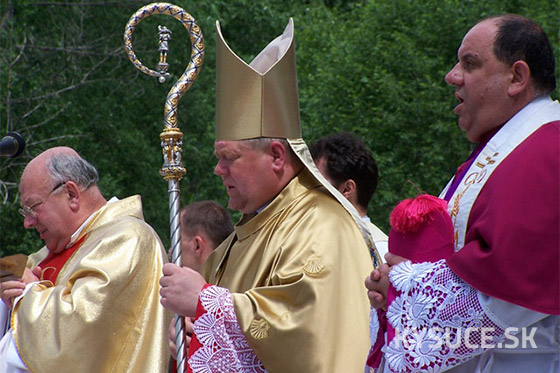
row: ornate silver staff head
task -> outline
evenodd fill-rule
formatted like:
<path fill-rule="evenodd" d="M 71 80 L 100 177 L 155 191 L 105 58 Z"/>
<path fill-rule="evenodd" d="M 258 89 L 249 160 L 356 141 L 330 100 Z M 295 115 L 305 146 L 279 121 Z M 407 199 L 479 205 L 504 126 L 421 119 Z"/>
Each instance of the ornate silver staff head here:
<path fill-rule="evenodd" d="M 124 36 L 124 46 L 129 58 L 136 68 L 146 74 L 158 78 L 162 83 L 169 76 L 168 71 L 167 55 L 169 48 L 169 42 L 172 32 L 164 26 L 158 26 L 159 40 L 158 51 L 161 53 L 157 71 L 148 68 L 142 64 L 135 54 L 132 47 L 132 35 L 137 25 L 145 18 L 154 14 L 169 15 L 181 22 L 189 33 L 192 49 L 190 62 L 182 75 L 169 91 L 164 108 L 164 130 L 160 135 L 164 159 L 164 165 L 160 172 L 165 180 L 175 179 L 179 180 L 186 174 L 186 170 L 181 163 L 181 156 L 182 134 L 177 125 L 177 108 L 179 100 L 192 85 L 201 69 L 204 58 L 204 40 L 201 30 L 192 16 L 180 7 L 167 3 L 152 3 L 141 8 L 131 16 L 126 26 Z"/>

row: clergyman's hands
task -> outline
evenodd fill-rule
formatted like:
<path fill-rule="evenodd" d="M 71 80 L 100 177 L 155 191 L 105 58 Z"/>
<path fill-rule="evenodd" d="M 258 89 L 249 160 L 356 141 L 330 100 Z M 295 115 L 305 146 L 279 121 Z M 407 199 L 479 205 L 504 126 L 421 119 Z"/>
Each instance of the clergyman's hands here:
<path fill-rule="evenodd" d="M 166 308 L 179 315 L 191 317 L 195 316 L 198 299 L 201 290 L 206 283 L 203 277 L 195 270 L 185 267 L 180 267 L 172 263 L 168 263 L 163 266 L 163 276 L 160 280 L 161 289 L 160 294 L 161 298 L 160 302 Z"/>
<path fill-rule="evenodd" d="M 386 298 L 389 285 L 389 280 L 388 275 L 390 268 L 386 263 L 380 265 L 377 269 L 373 270 L 369 276 L 365 280 L 365 286 L 368 290 L 368 297 L 370 301 L 371 306 L 376 309 L 386 309 Z"/>
<path fill-rule="evenodd" d="M 172 357 L 176 360 L 177 359 L 176 348 L 176 337 L 175 318 L 173 318 L 170 323 L 168 334 L 168 340 Z M 193 331 L 193 324 L 192 319 L 188 317 L 184 317 L 185 329 L 184 328 L 185 334 L 185 346 L 187 350 L 190 345 L 192 337 Z"/>
<path fill-rule="evenodd" d="M 21 279 L 8 281 L 1 283 L 0 284 L 1 297 L 7 307 L 11 309 L 13 305 L 13 300 L 22 294 L 27 284 L 39 281 L 41 274 L 42 269 L 38 266 L 31 270 L 25 267 L 24 273 Z"/>
<path fill-rule="evenodd" d="M 389 285 L 389 281 L 388 274 L 392 267 L 408 259 L 389 253 L 385 254 L 386 264 L 382 264 L 376 269 L 372 271 L 370 275 L 365 280 L 365 286 L 368 290 L 368 296 L 371 306 L 376 309 L 386 309 L 387 297 L 387 293 Z"/>

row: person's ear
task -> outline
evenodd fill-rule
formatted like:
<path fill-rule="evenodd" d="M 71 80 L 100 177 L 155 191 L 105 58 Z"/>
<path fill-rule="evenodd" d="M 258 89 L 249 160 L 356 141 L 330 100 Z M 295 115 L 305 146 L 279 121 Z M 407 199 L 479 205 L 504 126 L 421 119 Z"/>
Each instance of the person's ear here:
<path fill-rule="evenodd" d="M 530 69 L 526 62 L 521 60 L 518 60 L 511 66 L 512 78 L 507 91 L 508 95 L 513 97 L 521 93 L 526 90 L 531 83 L 531 74 Z"/>
<path fill-rule="evenodd" d="M 198 255 L 199 255 L 203 252 L 202 248 L 204 244 L 204 239 L 199 235 L 197 235 L 193 238 L 194 242 L 194 253 Z"/>
<path fill-rule="evenodd" d="M 287 152 L 285 146 L 281 142 L 277 141 L 272 141 L 269 146 L 269 151 L 272 158 L 272 165 L 274 171 L 281 171 L 286 163 Z"/>
<path fill-rule="evenodd" d="M 76 183 L 72 181 L 67 181 L 64 186 L 64 190 L 63 193 L 66 193 L 67 198 L 69 202 L 70 208 L 75 211 L 79 208 L 79 204 L 81 195 L 81 193 L 80 189 Z"/>
<path fill-rule="evenodd" d="M 349 179 L 342 183 L 340 190 L 342 195 L 343 194 L 348 200 L 350 198 L 349 197 L 355 193 L 356 189 L 356 184 L 353 179 Z"/>

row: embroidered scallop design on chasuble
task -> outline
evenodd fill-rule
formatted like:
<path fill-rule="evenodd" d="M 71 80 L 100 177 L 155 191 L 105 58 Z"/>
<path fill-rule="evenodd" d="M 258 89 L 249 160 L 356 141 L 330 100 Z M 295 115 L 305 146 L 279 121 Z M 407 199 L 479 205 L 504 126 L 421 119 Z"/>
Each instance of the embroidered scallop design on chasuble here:
<path fill-rule="evenodd" d="M 262 319 L 257 320 L 256 318 L 255 320 L 253 320 L 250 326 L 250 330 L 251 336 L 255 339 L 261 340 L 262 339 L 268 338 L 269 334 L 270 326 L 268 322 Z"/>
<path fill-rule="evenodd" d="M 319 256 L 313 256 L 312 257 L 311 256 L 303 267 L 303 269 L 307 274 L 312 275 L 316 275 L 318 274 L 325 269 L 325 265 Z"/>

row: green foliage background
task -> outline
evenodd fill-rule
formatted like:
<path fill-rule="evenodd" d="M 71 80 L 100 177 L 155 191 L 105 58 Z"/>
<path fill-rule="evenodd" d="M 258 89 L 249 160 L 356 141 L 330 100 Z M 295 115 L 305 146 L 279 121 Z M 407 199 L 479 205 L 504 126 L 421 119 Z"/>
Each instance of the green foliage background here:
<path fill-rule="evenodd" d="M 303 137 L 309 142 L 325 135 L 341 131 L 354 132 L 362 137 L 375 154 L 380 170 L 380 184 L 368 211 L 374 222 L 388 231 L 388 215 L 398 201 L 417 194 L 409 179 L 426 192 L 438 194 L 455 168 L 469 153 L 471 146 L 455 124 L 453 88 L 446 85 L 443 78 L 456 61 L 456 51 L 465 33 L 478 19 L 492 14 L 517 13 L 533 18 L 545 28 L 555 49 L 556 57 L 560 56 L 560 0 L 422 0 L 305 1 L 269 0 L 194 1 L 176 0 L 174 4 L 182 7 L 196 19 L 205 36 L 206 56 L 201 74 L 179 104 L 179 126 L 184 134 L 183 159 L 188 175 L 181 181 L 181 205 L 197 200 L 213 199 L 226 206 L 227 196 L 219 178 L 214 175 L 215 21 L 219 20 L 226 39 L 234 51 L 246 61 L 250 61 L 270 41 L 282 32 L 290 16 L 294 18 Z M 145 219 L 155 227 L 165 244 L 169 243 L 169 226 L 167 184 L 159 175 L 162 162 L 159 134 L 163 128 L 163 104 L 171 85 L 185 69 L 190 55 L 190 44 L 186 30 L 173 17 L 149 16 L 138 25 L 133 38 L 134 51 L 143 63 L 154 70 L 157 63 L 157 24 L 164 24 L 173 31 L 169 55 L 171 79 L 162 84 L 136 70 L 129 61 L 122 46 L 122 37 L 128 18 L 148 1 L 63 1 L 0 0 L 1 33 L 0 38 L 0 137 L 10 131 L 19 131 L 27 140 L 26 152 L 18 158 L 0 158 L 0 255 L 35 252 L 42 244 L 35 232 L 25 230 L 17 210 L 19 206 L 18 181 L 23 167 L 30 159 L 49 147 L 63 145 L 74 147 L 97 167 L 101 176 L 100 186 L 106 197 L 142 194 Z"/>

